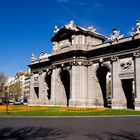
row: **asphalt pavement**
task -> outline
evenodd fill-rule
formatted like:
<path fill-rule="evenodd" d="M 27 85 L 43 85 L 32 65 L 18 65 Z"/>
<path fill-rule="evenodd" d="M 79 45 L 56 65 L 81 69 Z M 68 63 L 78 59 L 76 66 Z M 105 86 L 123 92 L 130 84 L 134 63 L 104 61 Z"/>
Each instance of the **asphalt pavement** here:
<path fill-rule="evenodd" d="M 0 117 L 0 140 L 140 140 L 140 117 Z"/>

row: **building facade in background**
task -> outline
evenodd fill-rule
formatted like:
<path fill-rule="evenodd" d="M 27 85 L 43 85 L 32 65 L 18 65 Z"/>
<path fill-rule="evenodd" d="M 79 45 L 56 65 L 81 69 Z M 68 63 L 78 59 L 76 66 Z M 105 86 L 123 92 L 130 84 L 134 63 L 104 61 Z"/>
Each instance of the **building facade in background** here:
<path fill-rule="evenodd" d="M 26 102 L 29 97 L 29 91 L 30 77 L 29 72 L 21 71 L 19 72 L 17 72 L 15 77 L 8 77 L 7 81 L 5 83 L 5 87 L 7 87 L 7 91 L 6 91 L 8 95 L 9 100 L 10 99 L 21 100 L 26 100 Z"/>
<path fill-rule="evenodd" d="M 131 109 L 140 110 L 140 33 L 140 24 L 139 20 L 134 30 L 132 31 L 132 35 L 127 37 L 123 37 L 118 30 L 114 29 L 112 34 L 110 38 L 106 38 L 106 37 L 96 32 L 96 31 L 92 26 L 86 29 L 75 25 L 73 21 L 59 29 L 55 26 L 54 34 L 51 40 L 53 47 L 52 53 L 49 55 L 42 52 L 38 60 L 33 54 L 32 56 L 32 61 L 29 67 L 31 68 L 30 83 L 30 90 L 29 105 L 40 105 L 57 106 L 80 107 L 108 107 L 108 97 L 111 98 L 111 108 L 116 109 L 123 109 L 127 108 Z"/>
<path fill-rule="evenodd" d="M 24 101 L 27 102 L 29 98 L 30 92 L 30 77 L 26 77 L 24 80 Z"/>

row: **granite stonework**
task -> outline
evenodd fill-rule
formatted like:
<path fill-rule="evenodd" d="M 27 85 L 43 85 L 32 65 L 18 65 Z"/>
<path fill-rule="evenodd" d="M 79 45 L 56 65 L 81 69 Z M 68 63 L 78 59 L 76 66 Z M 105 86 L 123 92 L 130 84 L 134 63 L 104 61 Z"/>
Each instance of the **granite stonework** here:
<path fill-rule="evenodd" d="M 112 97 L 111 98 L 111 108 L 116 109 L 124 109 L 128 108 L 131 109 L 140 110 L 140 44 L 139 23 L 133 32 L 132 36 L 127 37 L 123 38 L 121 34 L 120 36 L 120 31 L 114 30 L 112 36 L 108 39 L 102 35 L 96 32 L 96 30 L 92 27 L 85 29 L 75 25 L 73 21 L 72 21 L 60 29 L 56 26 L 55 27 L 54 34 L 51 40 L 53 47 L 52 53 L 49 55 L 42 52 L 38 60 L 33 53 L 32 57 L 32 61 L 29 67 L 31 68 L 30 85 L 30 94 L 29 105 L 63 106 L 74 107 L 108 107 L 108 96 Z M 111 73 L 111 93 L 109 96 L 107 93 L 107 78 L 108 73 Z"/>

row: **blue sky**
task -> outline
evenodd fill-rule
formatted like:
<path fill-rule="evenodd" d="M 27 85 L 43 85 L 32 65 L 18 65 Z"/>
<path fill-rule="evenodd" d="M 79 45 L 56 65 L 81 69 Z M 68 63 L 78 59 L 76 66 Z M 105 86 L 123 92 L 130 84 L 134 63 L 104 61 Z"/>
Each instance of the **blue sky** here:
<path fill-rule="evenodd" d="M 34 52 L 35 56 L 39 56 L 41 51 L 46 51 L 44 52 L 50 53 L 52 49 L 50 39 L 53 34 L 54 27 L 56 24 L 59 28 L 66 24 L 70 22 L 70 20 L 74 20 L 75 24 L 82 26 L 86 28 L 89 26 L 94 26 L 98 32 L 105 35 L 105 36 L 109 36 L 112 32 L 112 28 L 119 28 L 122 34 L 129 35 L 133 27 L 135 27 L 135 21 L 140 19 L 140 0 L 79 0 L 0 0 L 0 61 L 0 71 L 3 71 L 6 75 L 11 76 L 15 76 L 16 72 L 22 69 L 27 71 L 28 67 L 27 65 L 30 63 L 31 54 Z"/>

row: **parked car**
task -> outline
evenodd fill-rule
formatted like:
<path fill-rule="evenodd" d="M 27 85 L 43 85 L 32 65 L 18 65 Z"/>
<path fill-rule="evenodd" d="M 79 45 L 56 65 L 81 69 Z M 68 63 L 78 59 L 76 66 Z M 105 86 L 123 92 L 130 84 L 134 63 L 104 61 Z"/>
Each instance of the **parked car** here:
<path fill-rule="evenodd" d="M 12 103 L 17 102 L 15 100 L 11 99 L 9 99 L 9 103 Z"/>
<path fill-rule="evenodd" d="M 20 101 L 17 101 L 12 104 L 14 105 L 24 105 L 24 102 Z"/>
<path fill-rule="evenodd" d="M 2 105 L 3 101 L 2 102 L 2 98 L 0 98 L 0 105 Z"/>

